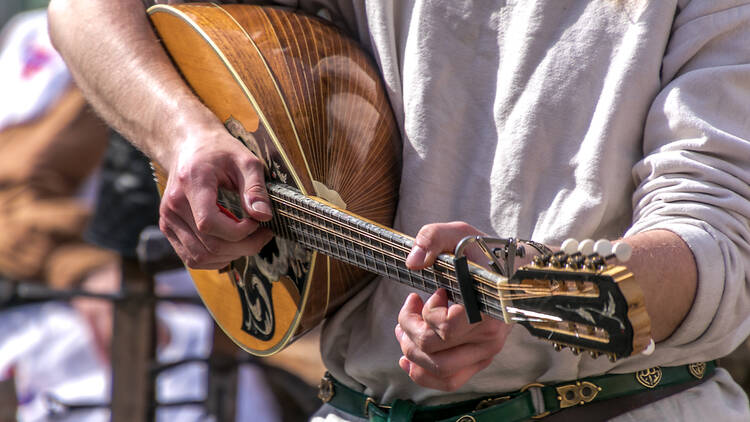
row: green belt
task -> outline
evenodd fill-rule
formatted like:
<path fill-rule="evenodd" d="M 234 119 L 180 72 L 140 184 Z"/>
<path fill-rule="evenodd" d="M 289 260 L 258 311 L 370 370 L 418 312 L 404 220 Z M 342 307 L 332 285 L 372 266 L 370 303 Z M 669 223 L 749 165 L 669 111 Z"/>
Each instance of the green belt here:
<path fill-rule="evenodd" d="M 692 381 L 698 381 L 712 374 L 716 366 L 714 361 L 674 367 L 655 367 L 628 374 L 615 374 L 581 379 L 576 381 L 550 385 L 530 384 L 515 392 L 443 405 L 429 406 L 419 406 L 408 400 L 397 400 L 387 405 L 379 404 L 373 399 L 342 384 L 328 374 L 321 380 L 318 397 L 324 402 L 351 415 L 379 422 L 424 421 L 457 422 L 508 421 L 522 421 L 532 418 L 540 418 L 567 408 L 649 391 L 656 391 Z"/>

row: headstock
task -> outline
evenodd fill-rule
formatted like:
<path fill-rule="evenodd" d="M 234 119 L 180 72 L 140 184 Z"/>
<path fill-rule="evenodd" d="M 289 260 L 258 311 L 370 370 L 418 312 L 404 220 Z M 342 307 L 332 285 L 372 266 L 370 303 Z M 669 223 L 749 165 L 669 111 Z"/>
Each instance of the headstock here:
<path fill-rule="evenodd" d="M 650 322 L 645 307 L 644 297 L 631 272 L 621 264 L 630 258 L 631 249 L 625 242 L 619 242 L 613 248 L 610 242 L 603 240 L 596 242 L 586 240 L 579 243 L 570 239 L 564 242 L 560 251 L 535 256 L 531 264 L 518 269 L 506 284 L 499 288 L 505 307 L 514 315 L 512 319 L 523 325 L 534 335 L 554 343 L 557 351 L 569 346 L 574 355 L 587 350 L 593 358 L 605 353 L 612 361 L 648 350 L 652 344 L 650 333 Z"/>

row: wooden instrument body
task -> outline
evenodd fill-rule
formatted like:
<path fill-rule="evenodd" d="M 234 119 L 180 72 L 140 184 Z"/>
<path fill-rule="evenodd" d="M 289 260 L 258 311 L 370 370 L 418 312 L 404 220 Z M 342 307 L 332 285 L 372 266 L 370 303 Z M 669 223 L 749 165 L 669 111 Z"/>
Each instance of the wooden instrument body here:
<path fill-rule="evenodd" d="M 267 180 L 291 185 L 306 195 L 319 198 L 384 226 L 391 226 L 395 211 L 400 173 L 398 131 L 378 74 L 369 59 L 354 42 L 341 35 L 336 28 L 318 19 L 276 8 L 205 4 L 190 4 L 177 6 L 154 6 L 148 11 L 158 34 L 180 73 L 204 104 L 227 126 L 228 130 L 265 163 Z M 315 326 L 361 288 L 372 274 L 277 237 L 257 256 L 236 260 L 228 272 L 189 270 L 204 303 L 224 331 L 245 350 L 256 355 L 270 355 L 282 349 L 292 340 Z M 167 175 L 155 164 L 158 182 L 163 189 Z"/>

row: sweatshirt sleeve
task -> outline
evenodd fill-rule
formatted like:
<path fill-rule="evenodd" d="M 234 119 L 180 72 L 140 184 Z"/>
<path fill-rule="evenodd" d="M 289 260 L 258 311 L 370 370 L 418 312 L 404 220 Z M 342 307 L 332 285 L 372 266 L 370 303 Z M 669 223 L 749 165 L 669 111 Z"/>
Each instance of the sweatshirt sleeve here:
<path fill-rule="evenodd" d="M 654 229 L 666 229 L 678 234 L 692 250 L 698 268 L 698 287 L 693 307 L 677 331 L 659 346 L 690 353 L 694 357 L 712 359 L 728 354 L 750 334 L 750 0 L 693 0 L 680 1 L 662 66 L 662 87 L 649 112 L 643 138 L 643 159 L 634 166 L 633 174 L 637 188 L 633 196 L 634 223 L 627 235 Z"/>

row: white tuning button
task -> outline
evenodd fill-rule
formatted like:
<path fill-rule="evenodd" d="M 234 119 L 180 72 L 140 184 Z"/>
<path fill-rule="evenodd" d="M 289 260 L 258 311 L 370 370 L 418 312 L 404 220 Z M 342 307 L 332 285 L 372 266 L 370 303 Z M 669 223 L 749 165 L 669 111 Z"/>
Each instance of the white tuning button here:
<path fill-rule="evenodd" d="M 586 239 L 582 241 L 581 241 L 578 246 L 578 250 L 582 255 L 587 256 L 591 255 L 594 251 L 594 241 L 590 239 Z"/>
<path fill-rule="evenodd" d="M 614 245 L 613 252 L 618 260 L 623 263 L 627 262 L 631 258 L 632 254 L 632 247 L 628 244 L 624 242 L 620 242 Z"/>
<path fill-rule="evenodd" d="M 599 239 L 594 245 L 594 252 L 600 256 L 605 257 L 609 256 L 612 252 L 612 246 L 610 241 L 605 239 Z"/>
<path fill-rule="evenodd" d="M 576 239 L 570 238 L 568 238 L 562 243 L 561 248 L 563 252 L 567 255 L 572 255 L 577 252 L 579 243 Z"/>
<path fill-rule="evenodd" d="M 644 355 L 648 356 L 652 354 L 654 352 L 655 348 L 655 343 L 653 339 L 651 339 L 649 344 L 645 350 L 641 352 Z"/>

